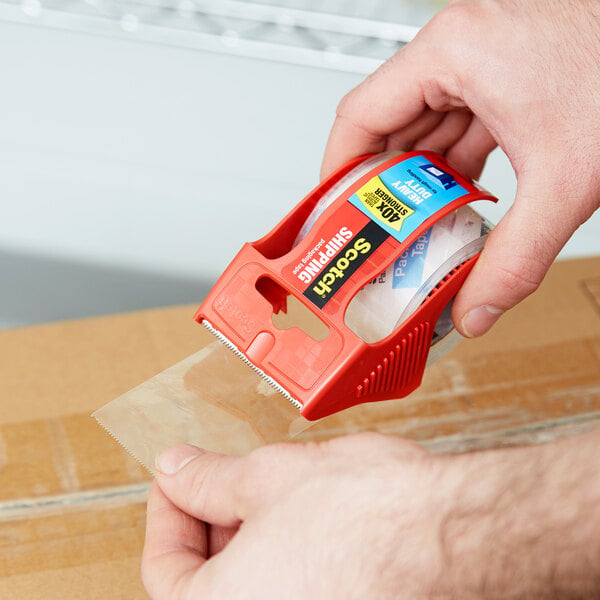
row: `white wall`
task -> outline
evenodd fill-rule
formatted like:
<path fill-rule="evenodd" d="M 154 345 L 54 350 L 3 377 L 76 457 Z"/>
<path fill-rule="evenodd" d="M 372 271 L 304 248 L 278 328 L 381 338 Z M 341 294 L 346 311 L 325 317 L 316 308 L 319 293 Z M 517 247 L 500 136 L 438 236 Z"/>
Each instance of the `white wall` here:
<path fill-rule="evenodd" d="M 0 24 L 0 252 L 93 265 L 213 281 L 244 241 L 258 238 L 317 182 L 319 163 L 338 99 L 362 78 L 356 75 L 296 66 L 5 23 Z M 505 157 L 496 152 L 481 182 L 503 198 L 500 206 L 486 209 L 497 220 L 514 195 L 514 178 Z M 580 231 L 562 255 L 599 253 L 599 217 Z M 149 298 L 128 304 L 124 308 L 153 304 Z M 57 317 L 83 314 L 74 308 Z M 71 304 L 77 305 L 76 293 L 69 294 Z"/>
<path fill-rule="evenodd" d="M 319 161 L 338 98 L 359 80 L 359 76 L 227 56 L 0 23 L 0 71 L 3 80 L 0 101 L 0 190 L 4 214 L 0 222 L 0 243 L 11 247 L 62 256 L 191 274 L 217 275 L 242 242 L 259 236 L 317 181 Z"/>

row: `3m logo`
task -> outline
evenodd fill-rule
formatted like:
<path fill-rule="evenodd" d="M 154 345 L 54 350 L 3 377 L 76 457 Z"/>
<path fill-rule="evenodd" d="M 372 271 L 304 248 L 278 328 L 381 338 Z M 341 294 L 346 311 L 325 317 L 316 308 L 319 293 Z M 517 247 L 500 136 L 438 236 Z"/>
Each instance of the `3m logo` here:
<path fill-rule="evenodd" d="M 457 183 L 453 176 L 439 168 L 438 166 L 431 163 L 421 165 L 419 168 L 429 180 L 446 190 L 450 190 L 457 185 Z"/>
<path fill-rule="evenodd" d="M 247 335 L 256 329 L 256 324 L 255 319 L 237 302 L 235 298 L 229 295 L 225 292 L 220 295 L 215 301 L 214 306 L 215 311 L 223 316 L 227 322 L 234 324 L 237 329 Z"/>

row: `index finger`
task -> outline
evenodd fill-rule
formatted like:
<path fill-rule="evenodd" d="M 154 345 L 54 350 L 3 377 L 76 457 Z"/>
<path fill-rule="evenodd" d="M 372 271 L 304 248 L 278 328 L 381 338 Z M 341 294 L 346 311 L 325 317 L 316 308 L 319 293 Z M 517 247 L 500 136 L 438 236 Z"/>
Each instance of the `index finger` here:
<path fill-rule="evenodd" d="M 324 177 L 352 158 L 364 154 L 381 152 L 388 149 L 388 136 L 395 134 L 395 142 L 401 147 L 403 143 L 401 132 L 415 122 L 428 109 L 420 84 L 422 72 L 417 70 L 412 57 L 415 53 L 406 46 L 393 56 L 376 71 L 344 97 L 338 106 L 334 123 L 326 146 L 320 174 Z"/>

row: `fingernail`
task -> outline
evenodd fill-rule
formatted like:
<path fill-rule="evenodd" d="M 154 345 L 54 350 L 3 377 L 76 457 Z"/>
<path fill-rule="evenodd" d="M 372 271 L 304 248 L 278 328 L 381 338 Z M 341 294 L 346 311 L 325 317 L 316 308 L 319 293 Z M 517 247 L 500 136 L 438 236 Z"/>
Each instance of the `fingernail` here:
<path fill-rule="evenodd" d="M 201 449 L 191 445 L 179 445 L 164 450 L 156 459 L 155 464 L 156 470 L 165 475 L 172 475 L 181 470 L 184 466 L 203 452 Z"/>
<path fill-rule="evenodd" d="M 468 338 L 477 337 L 488 331 L 504 312 L 503 310 L 492 306 L 483 305 L 473 309 L 466 314 L 461 323 L 463 331 Z"/>

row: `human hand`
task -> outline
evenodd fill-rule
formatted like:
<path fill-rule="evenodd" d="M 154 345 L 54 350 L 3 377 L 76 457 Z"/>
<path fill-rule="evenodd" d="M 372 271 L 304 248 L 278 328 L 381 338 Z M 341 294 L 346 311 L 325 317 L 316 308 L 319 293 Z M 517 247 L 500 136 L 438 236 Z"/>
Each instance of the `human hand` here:
<path fill-rule="evenodd" d="M 153 600 L 189 598 L 226 599 L 399 599 L 595 597 L 600 588 L 600 486 L 593 457 L 599 444 L 598 435 L 551 445 L 444 457 L 432 455 L 414 444 L 392 436 L 361 434 L 319 444 L 267 446 L 243 458 L 224 457 L 182 445 L 169 450 L 158 459 L 157 480 L 150 494 L 142 569 L 145 586 Z"/>
<path fill-rule="evenodd" d="M 553 260 L 577 227 L 587 220 L 600 205 L 600 10 L 596 1 L 500 0 L 485 2 L 474 0 L 454 0 L 420 31 L 415 38 L 341 101 L 321 166 L 323 177 L 354 156 L 393 149 L 438 151 L 470 177 L 478 178 L 490 152 L 497 144 L 506 152 L 515 171 L 518 183 L 516 201 L 488 238 L 484 251 L 453 303 L 453 321 L 464 336 L 478 336 L 486 332 L 502 313 L 536 290 Z"/>
<path fill-rule="evenodd" d="M 144 555 L 144 579 L 151 596 L 156 599 L 194 597 L 227 599 L 276 598 L 397 598 L 397 571 L 404 573 L 406 589 L 411 589 L 415 580 L 425 577 L 434 580 L 442 560 L 438 534 L 443 515 L 443 494 L 430 502 L 422 502 L 432 488 L 444 489 L 444 476 L 431 456 L 415 444 L 373 434 L 344 438 L 320 445 L 277 445 L 264 447 L 241 459 L 202 452 L 185 445 L 160 458 L 156 483 L 149 500 L 147 537 Z M 413 528 L 405 552 L 397 545 L 408 520 Z M 193 459 L 174 475 L 163 474 L 188 457 Z M 215 533 L 218 541 L 210 546 Z"/>

